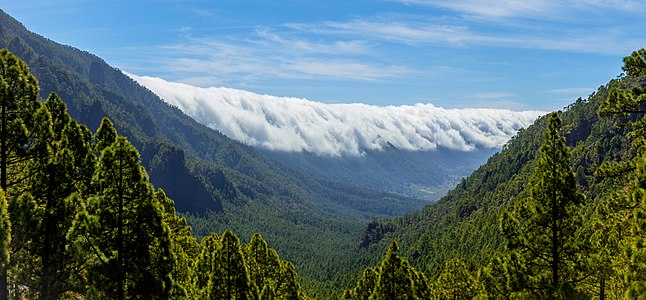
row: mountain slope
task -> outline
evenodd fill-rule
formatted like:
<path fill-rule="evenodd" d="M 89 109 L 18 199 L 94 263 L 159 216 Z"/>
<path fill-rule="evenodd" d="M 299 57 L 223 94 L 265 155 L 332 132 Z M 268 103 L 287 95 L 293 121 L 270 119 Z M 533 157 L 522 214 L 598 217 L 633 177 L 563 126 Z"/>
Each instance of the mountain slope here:
<path fill-rule="evenodd" d="M 361 226 L 374 216 L 395 216 L 422 206 L 424 201 L 397 196 L 331 181 L 313 179 L 264 156 L 261 152 L 231 140 L 217 132 L 197 123 L 177 109 L 169 105 L 119 71 L 111 67 L 98 57 L 71 47 L 58 44 L 28 31 L 18 22 L 2 12 L 0 16 L 0 47 L 6 47 L 27 62 L 40 83 L 42 98 L 51 92 L 57 92 L 67 103 L 70 115 L 91 128 L 97 128 L 102 117 L 109 116 L 121 134 L 126 136 L 141 151 L 143 163 L 146 167 L 154 184 L 163 187 L 174 200 L 179 211 L 188 213 L 199 234 L 206 234 L 213 230 L 232 229 L 246 240 L 252 233 L 260 231 L 282 255 L 294 262 L 304 276 L 316 281 L 329 280 L 339 273 L 339 268 L 349 270 L 356 264 L 353 246 L 360 236 Z M 341 253 L 341 257 L 330 264 L 329 253 Z"/>
<path fill-rule="evenodd" d="M 527 196 L 529 177 L 533 169 L 535 159 L 543 138 L 543 132 L 546 126 L 546 117 L 542 117 L 507 143 L 501 152 L 494 155 L 484 164 L 434 205 L 430 205 L 420 211 L 397 218 L 372 223 L 366 228 L 363 239 L 365 247 L 376 253 L 383 250 L 393 239 L 399 241 L 404 252 L 416 267 L 426 271 L 435 277 L 448 259 L 458 257 L 466 261 L 476 270 L 486 264 L 502 247 L 503 238 L 500 234 L 498 218 L 503 209 L 509 209 L 516 200 Z M 585 215 L 593 212 L 598 202 L 620 184 L 622 180 L 598 177 L 595 173 L 602 164 L 627 159 L 635 154 L 630 150 L 629 128 L 615 127 L 613 120 L 599 118 L 597 114 L 599 106 L 613 87 L 632 85 L 622 79 L 616 79 L 601 87 L 586 100 L 579 99 L 562 112 L 563 124 L 568 145 L 572 150 L 572 166 L 575 171 L 578 186 L 586 196 Z"/>

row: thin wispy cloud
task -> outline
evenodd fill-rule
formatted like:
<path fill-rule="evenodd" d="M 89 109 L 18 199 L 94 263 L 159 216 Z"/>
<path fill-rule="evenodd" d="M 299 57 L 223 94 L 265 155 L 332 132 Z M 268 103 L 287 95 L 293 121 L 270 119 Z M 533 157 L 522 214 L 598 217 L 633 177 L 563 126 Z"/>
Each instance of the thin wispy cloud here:
<path fill-rule="evenodd" d="M 337 41 L 326 43 L 288 40 L 267 31 L 259 31 L 258 39 L 250 40 L 234 40 L 203 38 L 188 38 L 184 43 L 164 46 L 149 50 L 149 53 L 155 53 L 159 56 L 158 65 L 164 72 L 175 74 L 176 79 L 181 77 L 183 81 L 201 85 L 225 85 L 235 81 L 255 81 L 267 78 L 300 79 L 322 79 L 364 81 L 373 81 L 402 76 L 413 71 L 404 66 L 381 64 L 358 59 L 353 56 L 367 52 L 366 47 L 359 41 Z M 197 81 L 190 81 L 190 78 L 202 78 Z"/>
<path fill-rule="evenodd" d="M 571 87 L 569 88 L 564 88 L 554 89 L 550 90 L 551 93 L 572 95 L 572 94 L 576 95 L 583 94 L 581 95 L 586 95 L 591 93 L 595 90 L 594 88 L 582 87 Z"/>
<path fill-rule="evenodd" d="M 402 0 L 403 3 L 411 5 L 422 5 L 433 6 L 450 10 L 467 15 L 485 18 L 529 18 L 547 20 L 570 18 L 577 14 L 593 12 L 595 10 L 605 10 L 628 11 L 637 12 L 646 10 L 646 4 L 639 1 L 610 0 L 606 1 L 598 0 L 574 0 L 570 1 L 548 0 L 525 1 L 509 0 L 473 0 L 457 1 L 435 0 Z"/>
<path fill-rule="evenodd" d="M 426 44 L 439 45 L 443 47 L 484 47 L 499 48 L 540 49 L 578 53 L 621 54 L 630 51 L 643 44 L 643 40 L 628 33 L 623 30 L 610 27 L 567 28 L 534 26 L 518 28 L 502 28 L 494 33 L 490 30 L 486 31 L 477 28 L 476 24 L 466 23 L 460 25 L 448 24 L 436 19 L 430 19 L 425 21 L 415 20 L 407 20 L 406 16 L 391 15 L 387 17 L 381 16 L 372 19 L 358 19 L 345 22 L 326 22 L 318 24 L 288 24 L 289 28 L 322 35 L 346 36 L 361 39 L 379 40 L 385 42 L 397 42 L 409 44 Z"/>
<path fill-rule="evenodd" d="M 447 43 L 458 44 L 471 38 L 471 34 L 467 26 L 461 26 L 442 24 L 434 24 L 431 22 L 425 22 L 398 20 L 399 17 L 390 19 L 382 17 L 377 17 L 372 20 L 366 19 L 359 19 L 346 22 L 327 22 L 320 24 L 287 24 L 291 28 L 326 35 L 340 35 L 351 36 L 364 39 L 392 41 L 407 43 Z"/>
<path fill-rule="evenodd" d="M 429 104 L 422 104 L 384 107 L 361 104 L 325 104 L 305 99 L 279 97 L 226 88 L 201 88 L 179 83 L 168 82 L 159 78 L 129 75 L 134 79 L 158 95 L 165 101 L 176 106 L 199 122 L 243 143 L 272 150 L 295 152 L 308 152 L 327 156 L 360 155 L 369 150 L 380 150 L 391 147 L 416 151 L 432 151 L 441 147 L 462 151 L 471 151 L 476 149 L 500 147 L 520 129 L 529 125 L 544 112 L 536 111 L 525 111 L 519 112 L 500 109 L 446 109 Z"/>
<path fill-rule="evenodd" d="M 492 0 L 488 1 L 478 0 L 456 1 L 434 0 L 404 0 L 403 3 L 414 5 L 429 5 L 457 11 L 461 13 L 486 17 L 506 17 L 524 15 L 522 16 L 533 15 L 543 13 L 553 6 L 552 1 L 528 1 L 506 0 Z"/>

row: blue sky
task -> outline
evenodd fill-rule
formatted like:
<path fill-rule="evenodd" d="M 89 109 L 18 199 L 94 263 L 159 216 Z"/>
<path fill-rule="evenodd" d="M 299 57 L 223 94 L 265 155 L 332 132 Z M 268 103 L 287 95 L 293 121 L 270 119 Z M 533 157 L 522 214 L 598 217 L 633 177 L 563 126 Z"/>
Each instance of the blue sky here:
<path fill-rule="evenodd" d="M 243 89 L 263 94 L 306 98 L 326 103 L 344 103 L 359 102 L 377 105 L 396 105 L 426 103 L 448 108 L 478 107 L 551 110 L 561 109 L 580 96 L 585 97 L 599 86 L 621 73 L 621 59 L 632 51 L 646 46 L 646 1 L 583 0 L 561 1 L 544 0 L 530 1 L 492 0 L 447 1 L 439 0 L 252 1 L 242 0 L 201 1 L 143 0 L 139 1 L 49 0 L 25 1 L 2 1 L 1 8 L 24 24 L 31 30 L 51 39 L 97 54 L 110 64 L 133 74 L 158 77 L 199 86 L 220 86 Z"/>

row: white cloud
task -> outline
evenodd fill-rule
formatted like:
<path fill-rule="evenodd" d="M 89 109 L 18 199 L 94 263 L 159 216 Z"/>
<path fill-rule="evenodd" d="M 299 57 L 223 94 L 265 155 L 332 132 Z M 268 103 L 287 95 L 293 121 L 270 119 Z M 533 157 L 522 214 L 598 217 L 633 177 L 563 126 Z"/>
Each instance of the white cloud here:
<path fill-rule="evenodd" d="M 595 89 L 593 88 L 577 87 L 572 87 L 570 88 L 562 88 L 550 90 L 551 93 L 559 94 L 574 95 L 582 95 L 580 96 L 588 95 L 595 91 Z"/>
<path fill-rule="evenodd" d="M 530 1 L 508 0 L 466 0 L 462 1 L 440 0 L 402 0 L 402 2 L 411 5 L 426 5 L 449 9 L 464 14 L 488 19 L 518 17 L 548 20 L 556 18 L 561 18 L 574 15 L 578 13 L 600 10 L 630 11 L 634 12 L 646 10 L 646 5 L 640 1 L 610 0 L 572 0 L 568 1 L 556 0 L 534 0 Z"/>
<path fill-rule="evenodd" d="M 429 0 L 403 0 L 404 3 L 411 4 L 415 4 L 430 5 L 449 9 L 463 13 L 468 14 L 486 17 L 504 17 L 520 15 L 528 15 L 545 12 L 549 8 L 553 7 L 556 1 L 539 1 L 535 0 L 531 1 L 505 0 L 469 0 L 463 1 Z"/>
<path fill-rule="evenodd" d="M 200 122 L 232 138 L 253 146 L 282 151 L 303 151 L 324 155 L 360 155 L 367 150 L 380 150 L 388 145 L 407 150 L 434 150 L 441 147 L 464 151 L 469 151 L 479 148 L 491 148 L 500 147 L 521 128 L 528 126 L 543 112 L 537 111 L 517 112 L 499 109 L 446 109 L 427 104 L 418 104 L 410 106 L 390 106 L 384 107 L 361 104 L 325 104 L 304 99 L 279 97 L 226 88 L 201 88 L 179 83 L 168 82 L 159 78 L 128 75 L 154 92 L 167 102 L 178 107 L 188 115 Z"/>
<path fill-rule="evenodd" d="M 155 67 L 165 73 L 189 83 L 201 86 L 237 84 L 248 82 L 255 82 L 268 79 L 305 79 L 324 80 L 373 81 L 405 76 L 414 71 L 409 68 L 399 65 L 380 63 L 364 59 L 368 47 L 364 42 L 353 40 L 342 40 L 326 42 L 315 42 L 303 39 L 286 38 L 265 30 L 256 31 L 259 38 L 250 40 L 203 38 L 187 38 L 183 43 L 145 49 L 145 53 L 159 57 L 156 61 Z"/>
<path fill-rule="evenodd" d="M 438 24 L 434 24 L 430 22 L 423 22 L 401 21 L 379 18 L 374 20 L 354 20 L 346 22 L 327 22 L 318 28 L 319 33 L 343 34 L 350 35 L 356 35 L 362 38 L 374 38 L 394 41 L 406 43 L 446 43 L 457 44 L 473 39 L 473 34 L 469 32 L 469 28 L 465 26 Z M 301 29 L 306 29 L 308 26 L 301 25 Z"/>
<path fill-rule="evenodd" d="M 418 46 L 426 44 L 453 47 L 486 47 L 528 49 L 538 49 L 579 53 L 610 54 L 624 54 L 640 47 L 643 43 L 639 37 L 632 36 L 622 28 L 592 26 L 576 27 L 566 26 L 528 25 L 520 23 L 508 22 L 498 25 L 501 29 L 497 31 L 483 31 L 477 22 L 464 22 L 459 25 L 441 23 L 446 21 L 433 19 L 423 20 L 408 20 L 405 16 L 389 15 L 368 19 L 357 19 L 344 22 L 326 22 L 318 24 L 288 24 L 287 28 L 322 35 L 352 37 L 359 40 L 366 39 L 401 43 Z"/>

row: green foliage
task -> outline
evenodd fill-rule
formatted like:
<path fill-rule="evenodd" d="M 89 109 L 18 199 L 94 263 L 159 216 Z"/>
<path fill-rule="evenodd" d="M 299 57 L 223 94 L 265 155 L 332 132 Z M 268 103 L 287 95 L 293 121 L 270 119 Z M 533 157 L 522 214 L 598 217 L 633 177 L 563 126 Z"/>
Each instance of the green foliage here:
<path fill-rule="evenodd" d="M 569 151 L 561 131 L 561 120 L 555 112 L 549 116 L 548 125 L 535 167 L 530 179 L 530 196 L 515 203 L 513 211 L 502 213 L 501 230 L 507 239 L 507 248 L 519 267 L 510 269 L 511 284 L 520 292 L 536 295 L 539 298 L 563 298 L 573 294 L 574 284 L 582 279 L 576 267 L 581 265 L 580 256 L 582 242 L 576 234 L 582 223 L 577 214 L 584 196 L 577 192 L 575 177 L 571 169 Z"/>
<path fill-rule="evenodd" d="M 223 135 L 198 123 L 174 107 L 160 100 L 157 96 L 99 58 L 89 53 L 53 42 L 26 30 L 21 24 L 0 11 L 0 44 L 5 46 L 27 62 L 40 83 L 42 98 L 55 91 L 66 102 L 71 116 L 94 130 L 108 117 L 114 127 L 140 151 L 142 164 L 146 168 L 154 187 L 163 187 L 168 196 L 174 200 L 177 211 L 184 215 L 199 239 L 215 231 L 233 230 L 244 240 L 249 240 L 261 227 L 263 235 L 285 258 L 290 260 L 303 277 L 302 285 L 319 296 L 330 296 L 350 284 L 350 273 L 363 268 L 370 260 L 365 258 L 366 251 L 357 248 L 356 241 L 361 237 L 362 227 L 374 217 L 394 217 L 421 207 L 425 201 L 370 190 L 348 183 L 314 178 L 295 171 L 258 150 L 229 139 Z"/>
<path fill-rule="evenodd" d="M 639 77 L 646 76 L 646 49 L 641 49 L 631 53 L 631 55 L 624 58 L 623 60 L 624 64 L 622 68 L 627 74 L 629 76 L 635 77 Z"/>
<path fill-rule="evenodd" d="M 461 260 L 457 258 L 446 261 L 446 263 L 443 270 L 435 281 L 434 284 L 434 293 L 436 298 L 443 299 L 473 299 L 481 293 L 481 289 L 479 283 L 470 273 L 466 264 Z"/>
<path fill-rule="evenodd" d="M 0 189 L 4 190 L 10 206 L 14 206 L 14 201 L 20 194 L 20 190 L 17 186 L 31 174 L 21 171 L 25 164 L 32 158 L 38 155 L 42 155 L 48 150 L 41 148 L 46 144 L 38 141 L 42 138 L 46 138 L 51 130 L 50 126 L 51 122 L 49 113 L 38 99 L 38 84 L 36 78 L 30 73 L 27 64 L 6 49 L 1 49 L 0 54 Z M 8 271 L 11 267 L 11 262 L 4 260 L 7 256 L 3 254 L 3 262 L 0 268 L 0 300 L 8 299 Z M 11 251 L 13 247 L 9 245 L 3 245 Z"/>
<path fill-rule="evenodd" d="M 92 183 L 97 191 L 96 197 L 91 198 L 88 210 L 90 214 L 89 235 L 94 237 L 88 246 L 94 250 L 96 263 L 89 274 L 92 286 L 107 297 L 118 299 L 137 297 L 167 297 L 171 286 L 170 274 L 172 270 L 170 247 L 169 229 L 162 221 L 162 209 L 153 195 L 152 187 L 143 168 L 139 163 L 139 155 L 135 148 L 123 137 L 117 137 L 116 141 L 102 151 Z"/>
<path fill-rule="evenodd" d="M 86 189 L 83 178 L 83 170 L 87 167 L 77 165 L 88 163 L 89 141 L 83 134 L 78 124 L 67 115 L 65 104 L 53 93 L 44 104 L 52 115 L 51 124 L 54 130 L 40 138 L 39 143 L 46 143 L 40 148 L 48 150 L 46 154 L 40 155 L 25 165 L 23 171 L 30 176 L 23 183 L 29 188 L 15 201 L 12 216 L 18 230 L 14 244 L 16 251 L 15 256 L 26 264 L 16 266 L 15 276 L 19 281 L 39 291 L 39 295 L 46 299 L 58 298 L 64 293 L 73 289 L 73 277 L 80 271 L 82 264 L 71 246 L 70 236 L 76 216 L 80 213 L 84 201 L 80 195 L 81 191 Z"/>
<path fill-rule="evenodd" d="M 53 93 L 43 104 L 35 100 L 36 111 L 12 112 L 12 116 L 19 115 L 35 125 L 28 130 L 23 119 L 13 119 L 20 130 L 15 136 L 5 135 L 11 143 L 21 139 L 27 143 L 19 147 L 7 147 L 6 179 L 15 180 L 8 186 L 15 196 L 7 203 L 4 192 L 0 192 L 0 265 L 11 276 L 11 296 L 17 298 L 58 299 L 62 298 L 163 299 L 192 299 L 196 298 L 249 299 L 263 298 L 306 299 L 293 265 L 280 259 L 275 251 L 257 234 L 248 245 L 243 245 L 230 230 L 221 236 L 211 235 L 198 244 L 184 218 L 177 215 L 174 203 L 161 189 L 155 191 L 141 163 L 138 151 L 123 137 L 118 135 L 111 121 L 105 117 L 95 135 L 71 118 L 62 99 Z M 16 60 L 18 66 L 26 67 Z"/>
<path fill-rule="evenodd" d="M 0 268 L 5 269 L 9 260 L 9 247 L 11 240 L 11 225 L 8 212 L 8 206 L 5 195 L 4 191 L 0 188 Z"/>
<path fill-rule="evenodd" d="M 155 194 L 155 202 L 159 203 L 163 210 L 163 222 L 168 226 L 171 249 L 170 250 L 173 254 L 174 259 L 173 264 L 173 270 L 171 274 L 173 285 L 170 298 L 175 299 L 184 299 L 189 297 L 189 292 L 192 286 L 193 266 L 199 253 L 199 245 L 192 234 L 191 229 L 184 218 L 177 215 L 174 206 L 173 200 L 167 197 L 163 190 L 159 189 Z"/>
<path fill-rule="evenodd" d="M 630 160 L 625 160 L 621 163 L 607 164 L 604 170 L 606 174 L 626 179 L 622 189 L 615 193 L 610 194 L 599 208 L 600 219 L 604 221 L 597 226 L 605 233 L 595 236 L 597 247 L 595 255 L 603 272 L 598 277 L 601 285 L 608 285 L 610 291 L 616 290 L 623 291 L 625 296 L 631 298 L 642 298 L 646 291 L 646 247 L 644 243 L 646 207 L 646 122 L 643 118 L 644 111 L 642 107 L 646 100 L 646 85 L 644 80 L 646 76 L 646 64 L 643 60 L 646 56 L 646 50 L 640 49 L 624 59 L 623 69 L 628 75 L 623 80 L 627 83 L 612 90 L 609 96 L 603 103 L 599 112 L 600 116 L 619 118 L 618 125 L 634 129 L 630 132 L 631 148 L 635 154 Z M 623 280 L 615 279 L 623 274 Z"/>
<path fill-rule="evenodd" d="M 393 241 L 390 246 L 379 267 L 376 269 L 369 268 L 364 271 L 362 276 L 355 287 L 344 292 L 343 299 L 427 299 L 431 297 L 431 290 L 425 276 L 414 269 L 406 259 L 398 255 L 398 247 L 397 243 Z"/>
<path fill-rule="evenodd" d="M 220 239 L 219 246 L 212 254 L 212 269 L 207 288 L 207 299 L 250 299 L 254 297 L 254 293 L 242 250 L 239 239 L 230 231 L 226 230 Z"/>
<path fill-rule="evenodd" d="M 638 170 L 645 164 L 640 162 L 644 156 L 646 130 L 643 121 L 644 76 L 638 67 L 643 60 L 644 50 L 639 50 L 626 59 L 628 76 L 612 80 L 585 99 L 580 98 L 559 114 L 563 121 L 561 125 L 563 138 L 559 143 L 571 148 L 569 159 L 562 159 L 562 186 L 568 186 L 578 208 L 564 211 L 568 221 L 563 224 L 567 237 L 561 241 L 570 254 L 558 276 L 572 276 L 560 291 L 576 298 L 633 298 L 642 294 L 642 255 L 643 219 L 642 182 L 645 174 Z M 498 153 L 434 205 L 430 205 L 421 211 L 390 220 L 379 220 L 370 224 L 365 236 L 365 248 L 374 256 L 393 240 L 399 240 L 403 255 L 410 257 L 412 265 L 421 270 L 430 278 L 438 278 L 444 264 L 453 257 L 460 258 L 478 274 L 477 279 L 487 294 L 478 296 L 499 299 L 530 298 L 545 294 L 531 292 L 524 288 L 528 280 L 535 282 L 551 282 L 550 272 L 524 279 L 518 276 L 501 276 L 505 274 L 535 274 L 536 266 L 527 264 L 528 255 L 517 249 L 506 255 L 508 240 L 500 229 L 500 216 L 505 215 L 507 234 L 516 235 L 528 229 L 528 218 L 538 211 L 546 212 L 545 208 L 529 205 L 527 200 L 551 190 L 534 175 L 540 164 L 537 159 L 544 135 L 548 131 L 548 117 L 541 117 L 531 126 L 522 130 Z M 552 232 L 546 228 L 543 233 L 529 239 L 510 241 L 512 248 L 523 244 L 537 246 Z M 575 196 L 574 192 L 584 194 L 585 198 Z M 617 117 L 612 120 L 601 117 Z M 551 265 L 543 262 L 543 267 Z"/>
<path fill-rule="evenodd" d="M 255 285 L 261 293 L 265 290 L 266 297 L 270 294 L 275 298 L 275 290 L 280 278 L 280 260 L 274 249 L 269 248 L 266 242 L 261 236 L 260 234 L 254 234 L 249 244 L 244 248 L 246 260 L 250 276 L 253 280 Z"/>
<path fill-rule="evenodd" d="M 364 300 L 368 300 L 375 290 L 378 282 L 379 274 L 374 268 L 368 268 L 363 272 L 362 276 L 357 283 L 357 285 L 354 289 L 348 290 L 349 297 L 348 299 Z"/>

